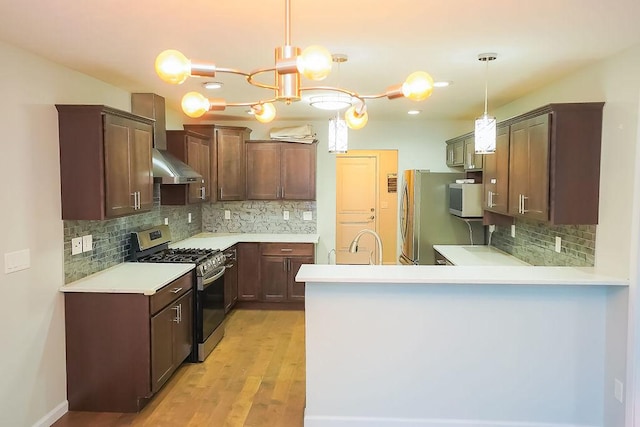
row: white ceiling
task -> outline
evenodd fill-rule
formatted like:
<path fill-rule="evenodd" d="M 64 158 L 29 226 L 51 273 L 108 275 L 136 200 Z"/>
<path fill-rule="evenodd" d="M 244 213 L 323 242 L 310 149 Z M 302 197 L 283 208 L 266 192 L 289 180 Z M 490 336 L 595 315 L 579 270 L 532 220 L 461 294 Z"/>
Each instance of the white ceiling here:
<path fill-rule="evenodd" d="M 419 103 L 403 99 L 394 100 L 380 99 L 368 101 L 370 120 L 405 118 L 408 109 L 422 109 L 422 118 L 471 118 L 483 113 L 485 65 L 476 58 L 480 52 L 496 52 L 499 58 L 489 64 L 489 110 L 507 103 L 582 67 L 640 43 L 640 0 L 492 0 L 291 0 L 291 44 L 303 48 L 312 44 L 321 44 L 334 53 L 345 53 L 350 59 L 320 84 L 339 85 L 364 95 L 384 92 L 387 86 L 402 82 L 410 72 L 420 69 L 428 72 L 437 80 L 454 81 L 448 89 L 436 89 L 429 100 Z M 156 55 L 164 49 L 175 48 L 191 58 L 212 61 L 218 66 L 246 71 L 274 66 L 274 48 L 284 44 L 285 0 L 191 0 L 187 1 L 133 0 L 1 0 L 0 39 L 76 70 L 132 92 L 152 92 L 165 96 L 168 104 L 177 109 L 183 93 L 201 88 L 202 79 L 192 78 L 180 86 L 167 85 L 156 76 L 153 66 Z M 211 97 L 223 97 L 229 102 L 244 102 L 273 97 L 271 91 L 249 87 L 240 76 L 218 73 L 215 79 L 226 83 L 223 90 L 207 93 Z M 306 120 L 329 118 L 331 114 L 300 102 L 293 105 L 276 104 L 279 118 Z M 212 120 L 246 119 L 245 108 L 229 108 L 215 116 Z"/>

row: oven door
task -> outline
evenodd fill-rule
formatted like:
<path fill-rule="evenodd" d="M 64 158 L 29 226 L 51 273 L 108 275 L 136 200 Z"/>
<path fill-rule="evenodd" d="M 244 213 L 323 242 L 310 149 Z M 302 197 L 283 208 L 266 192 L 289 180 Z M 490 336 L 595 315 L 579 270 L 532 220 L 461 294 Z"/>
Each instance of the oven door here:
<path fill-rule="evenodd" d="M 214 342 L 209 342 L 213 337 L 214 333 L 218 327 L 222 324 L 225 316 L 224 309 L 224 277 L 225 267 L 223 266 L 213 275 L 209 278 L 204 278 L 198 285 L 198 290 L 196 294 L 196 311 L 195 315 L 196 335 L 198 351 L 198 360 L 203 361 L 217 343 L 219 339 Z"/>

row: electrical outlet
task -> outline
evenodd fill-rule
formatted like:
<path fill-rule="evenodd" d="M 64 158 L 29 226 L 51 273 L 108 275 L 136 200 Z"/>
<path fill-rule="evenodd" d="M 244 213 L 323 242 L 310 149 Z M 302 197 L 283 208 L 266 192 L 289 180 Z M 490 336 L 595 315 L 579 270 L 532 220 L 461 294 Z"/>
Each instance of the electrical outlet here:
<path fill-rule="evenodd" d="M 82 237 L 82 252 L 87 252 L 92 251 L 93 248 L 92 235 L 86 235 Z"/>
<path fill-rule="evenodd" d="M 515 224 L 512 224 L 511 227 L 511 237 L 515 238 L 516 231 L 516 227 Z"/>
<path fill-rule="evenodd" d="M 188 223 L 191 223 L 192 221 L 192 214 L 190 213 L 188 213 Z"/>
<path fill-rule="evenodd" d="M 492 233 L 495 231 L 495 227 L 497 227 L 493 224 L 489 225 L 489 232 Z"/>
<path fill-rule="evenodd" d="M 82 253 L 82 244 L 83 240 L 82 237 L 76 237 L 71 240 L 71 253 L 72 255 L 76 255 Z"/>
<path fill-rule="evenodd" d="M 312 211 L 307 211 L 303 212 L 303 220 L 306 221 L 311 221 L 313 219 L 312 215 Z"/>
<path fill-rule="evenodd" d="M 169 220 L 168 218 L 164 218 L 164 225 L 169 225 Z"/>
<path fill-rule="evenodd" d="M 555 251 L 559 253 L 561 252 L 561 250 L 562 240 L 560 236 L 556 236 L 555 241 Z"/>
<path fill-rule="evenodd" d="M 623 403 L 623 383 L 619 380 L 616 378 L 614 382 L 614 395 L 617 400 L 621 403 Z"/>
<path fill-rule="evenodd" d="M 30 250 L 28 249 L 6 253 L 5 254 L 5 274 L 7 274 L 26 269 L 30 268 Z"/>
<path fill-rule="evenodd" d="M 283 211 L 283 219 L 285 220 L 289 220 L 289 211 Z"/>
<path fill-rule="evenodd" d="M 225 210 L 224 213 L 224 219 L 228 220 L 231 219 L 231 215 L 230 210 Z"/>

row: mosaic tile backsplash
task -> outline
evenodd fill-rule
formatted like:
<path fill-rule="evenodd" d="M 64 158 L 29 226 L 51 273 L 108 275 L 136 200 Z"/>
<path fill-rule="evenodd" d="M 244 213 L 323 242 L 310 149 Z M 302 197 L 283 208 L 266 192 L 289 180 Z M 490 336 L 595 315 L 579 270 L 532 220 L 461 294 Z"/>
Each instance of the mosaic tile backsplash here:
<path fill-rule="evenodd" d="M 316 217 L 316 201 L 234 201 L 232 202 L 222 202 L 203 204 L 202 209 L 202 219 L 203 231 L 226 233 L 242 232 L 247 233 L 267 233 L 278 234 L 293 233 L 312 234 L 317 232 Z M 303 212 L 309 212 L 312 220 L 304 220 Z M 284 220 L 283 215 L 285 211 L 289 211 L 289 220 Z M 225 210 L 230 211 L 230 219 L 224 219 Z"/>
<path fill-rule="evenodd" d="M 103 221 L 64 221 L 64 261 L 65 283 L 69 283 L 128 260 L 130 248 L 130 233 L 159 225 L 164 223 L 164 218 L 168 218 L 172 241 L 182 240 L 202 231 L 202 218 L 200 205 L 182 206 L 160 206 L 160 184 L 154 184 L 154 208 L 149 212 Z M 82 236 L 92 234 L 93 246 L 92 251 L 71 256 L 71 239 Z M 192 214 L 192 222 L 188 223 L 188 213 Z"/>
<path fill-rule="evenodd" d="M 511 226 L 497 226 L 491 237 L 491 245 L 512 255 L 530 264 L 540 266 L 594 266 L 595 258 L 596 225 L 553 226 L 548 224 L 528 220 L 516 219 L 515 223 L 516 227 L 515 238 L 511 237 Z M 557 235 L 562 238 L 562 248 L 560 253 L 555 252 L 555 239 Z"/>

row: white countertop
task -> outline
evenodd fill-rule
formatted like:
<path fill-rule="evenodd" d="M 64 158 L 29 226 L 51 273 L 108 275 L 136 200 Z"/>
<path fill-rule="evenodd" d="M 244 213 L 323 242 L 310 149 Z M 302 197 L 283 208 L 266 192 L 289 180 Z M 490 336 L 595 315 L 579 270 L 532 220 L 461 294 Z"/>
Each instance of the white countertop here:
<path fill-rule="evenodd" d="M 183 240 L 169 244 L 171 248 L 217 249 L 224 250 L 240 242 L 254 242 L 277 243 L 310 243 L 317 244 L 319 240 L 319 234 L 270 234 L 248 233 L 211 233 L 205 232 Z"/>
<path fill-rule="evenodd" d="M 529 264 L 509 254 L 499 250 L 492 246 L 482 245 L 477 245 L 473 246 L 467 245 L 435 245 L 432 247 L 456 266 L 528 266 Z"/>
<path fill-rule="evenodd" d="M 398 284 L 451 284 L 474 285 L 568 285 L 591 286 L 628 286 L 628 280 L 599 274 L 593 267 L 552 267 L 530 266 L 461 266 L 391 265 L 340 265 L 304 264 L 300 269 L 296 277 L 296 281 L 311 283 L 355 283 L 370 284 L 375 283 Z"/>
<path fill-rule="evenodd" d="M 188 272 L 195 268 L 195 264 L 167 263 L 147 263 L 125 262 L 68 284 L 59 289 L 63 292 L 84 292 L 107 293 L 135 293 L 147 295 L 153 295 L 158 290 Z"/>

